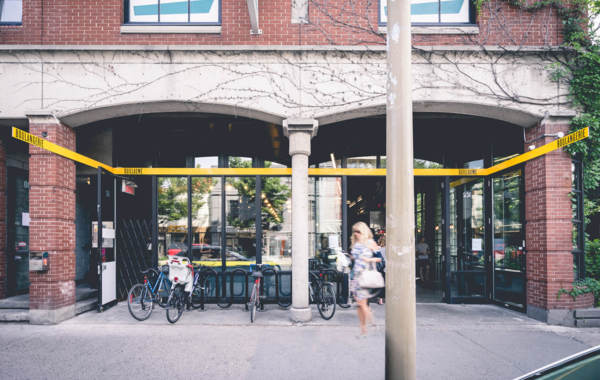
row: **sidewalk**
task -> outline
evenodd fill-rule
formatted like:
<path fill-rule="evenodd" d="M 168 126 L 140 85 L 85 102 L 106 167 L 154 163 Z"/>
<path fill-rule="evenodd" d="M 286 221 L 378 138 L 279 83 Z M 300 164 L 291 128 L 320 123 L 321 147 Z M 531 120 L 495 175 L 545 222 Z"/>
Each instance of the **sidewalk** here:
<path fill-rule="evenodd" d="M 302 325 L 289 322 L 289 312 L 272 305 L 258 313 L 255 324 L 249 324 L 249 315 L 240 304 L 224 310 L 209 304 L 207 311 L 187 311 L 176 325 L 168 324 L 163 309 L 156 309 L 148 321 L 136 322 L 129 314 L 124 302 L 102 313 L 89 312 L 55 326 L 38 326 L 8 323 L 0 324 L 0 373 L 3 378 L 19 379 L 23 378 L 98 379 L 129 377 L 135 379 L 208 377 L 215 379 L 384 379 L 385 306 L 373 305 L 375 323 L 366 339 L 357 339 L 358 327 L 356 309 L 338 309 L 332 321 L 323 321 L 314 308 L 312 321 Z M 570 354 L 600 344 L 600 328 L 580 329 L 550 326 L 528 318 L 523 314 L 490 305 L 417 304 L 417 379 L 510 379 Z"/>

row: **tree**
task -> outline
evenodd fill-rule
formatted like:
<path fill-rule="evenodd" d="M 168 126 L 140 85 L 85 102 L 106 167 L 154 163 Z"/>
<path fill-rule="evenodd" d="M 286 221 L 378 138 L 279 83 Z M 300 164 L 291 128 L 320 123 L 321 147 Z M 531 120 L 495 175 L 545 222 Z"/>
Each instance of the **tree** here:
<path fill-rule="evenodd" d="M 263 229 L 273 229 L 282 224 L 283 220 L 283 208 L 285 204 L 291 196 L 291 190 L 280 178 L 274 177 L 262 177 L 262 184 L 261 204 L 262 226 Z M 241 177 L 239 178 L 228 178 L 227 183 L 234 187 L 240 196 L 241 201 L 237 212 L 231 212 L 228 216 L 228 224 L 239 228 L 249 228 L 253 226 L 255 222 L 254 217 L 254 211 L 256 196 L 256 181 L 255 177 Z M 242 160 L 236 157 L 230 157 L 229 162 L 229 167 L 236 168 L 251 168 L 251 162 Z M 271 167 L 271 162 L 265 162 L 265 167 Z M 244 217 L 247 215 L 251 217 Z"/>

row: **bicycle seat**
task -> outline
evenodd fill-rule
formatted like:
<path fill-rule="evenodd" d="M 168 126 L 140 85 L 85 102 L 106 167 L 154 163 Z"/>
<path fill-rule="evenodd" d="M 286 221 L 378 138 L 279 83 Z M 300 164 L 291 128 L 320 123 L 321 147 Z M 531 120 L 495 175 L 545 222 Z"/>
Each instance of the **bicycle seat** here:
<path fill-rule="evenodd" d="M 141 271 L 142 274 L 146 275 L 151 273 L 155 273 L 157 271 L 153 268 L 149 268 L 149 269 Z"/>
<path fill-rule="evenodd" d="M 262 272 L 258 271 L 253 271 L 251 275 L 254 277 L 258 277 L 262 278 L 263 276 Z"/>

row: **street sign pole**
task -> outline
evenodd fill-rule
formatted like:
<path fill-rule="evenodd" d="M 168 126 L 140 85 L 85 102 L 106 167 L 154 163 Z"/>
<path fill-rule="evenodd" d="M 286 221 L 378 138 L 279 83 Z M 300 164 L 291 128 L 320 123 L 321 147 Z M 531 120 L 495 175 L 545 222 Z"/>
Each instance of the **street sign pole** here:
<path fill-rule="evenodd" d="M 416 324 L 414 203 L 413 148 L 413 133 L 412 104 L 410 0 L 388 0 L 387 47 L 388 76 L 387 83 L 386 149 L 387 163 L 386 190 L 386 254 L 387 258 L 386 281 L 386 379 L 403 380 L 416 379 Z"/>

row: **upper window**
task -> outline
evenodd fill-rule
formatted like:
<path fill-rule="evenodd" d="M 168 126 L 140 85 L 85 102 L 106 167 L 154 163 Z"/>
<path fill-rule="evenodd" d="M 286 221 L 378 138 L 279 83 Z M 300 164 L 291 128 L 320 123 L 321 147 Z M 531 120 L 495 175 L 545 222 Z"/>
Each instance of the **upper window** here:
<path fill-rule="evenodd" d="M 220 0 L 125 0 L 125 23 L 176 24 L 204 24 L 219 25 L 221 20 L 220 17 Z"/>
<path fill-rule="evenodd" d="M 22 20 L 22 0 L 0 0 L 0 24 L 21 24 Z"/>
<path fill-rule="evenodd" d="M 471 2 L 468 0 L 411 0 L 411 23 L 416 24 L 463 24 L 472 23 L 471 16 Z M 379 0 L 379 16 L 380 24 L 384 25 L 387 24 L 387 0 Z"/>

